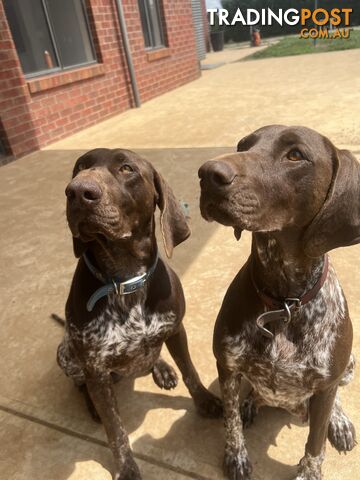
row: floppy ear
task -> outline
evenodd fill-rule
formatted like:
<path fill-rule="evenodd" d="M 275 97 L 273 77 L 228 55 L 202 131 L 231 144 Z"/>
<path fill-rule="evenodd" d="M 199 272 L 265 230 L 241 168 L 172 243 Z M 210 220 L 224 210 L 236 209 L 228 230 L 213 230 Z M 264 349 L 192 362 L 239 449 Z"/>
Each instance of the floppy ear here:
<path fill-rule="evenodd" d="M 169 259 L 172 256 L 173 248 L 187 239 L 191 233 L 184 214 L 180 206 L 171 189 L 158 172 L 154 171 L 154 184 L 158 197 L 156 202 L 161 212 L 160 219 L 160 225 L 166 254 Z"/>
<path fill-rule="evenodd" d="M 80 258 L 83 253 L 84 253 L 86 249 L 86 245 L 78 238 L 73 237 L 73 248 L 74 254 L 76 258 Z"/>
<path fill-rule="evenodd" d="M 310 257 L 315 257 L 320 256 L 330 250 L 340 247 L 353 245 L 360 242 L 360 165 L 354 156 L 348 150 L 339 150 L 332 146 L 334 153 L 334 168 L 332 180 L 327 197 L 322 207 L 307 229 L 304 236 L 304 251 Z"/>

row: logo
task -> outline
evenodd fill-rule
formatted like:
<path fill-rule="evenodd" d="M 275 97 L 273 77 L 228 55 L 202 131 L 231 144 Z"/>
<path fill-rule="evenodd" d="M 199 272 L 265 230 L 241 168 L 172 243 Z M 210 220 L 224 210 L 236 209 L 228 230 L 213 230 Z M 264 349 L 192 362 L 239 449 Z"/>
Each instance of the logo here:
<path fill-rule="evenodd" d="M 300 30 L 300 38 L 325 39 L 346 39 L 350 37 L 350 16 L 353 10 L 348 8 L 343 9 L 335 8 L 330 11 L 330 12 L 322 8 L 317 9 L 312 11 L 308 9 L 301 9 L 301 25 L 305 27 Z M 304 26 L 309 20 L 314 26 L 310 28 Z M 342 28 L 338 27 L 343 23 L 344 27 Z"/>
<path fill-rule="evenodd" d="M 226 9 L 214 9 L 207 9 L 210 25 L 219 25 L 234 26 L 238 25 L 247 26 L 270 26 L 276 24 L 281 26 L 285 25 L 294 26 L 298 25 L 301 27 L 300 38 L 329 38 L 333 39 L 342 38 L 346 39 L 350 37 L 350 22 L 353 8 L 334 8 L 329 11 L 323 8 L 319 8 L 312 10 L 306 8 L 298 9 L 293 8 L 287 9 L 280 9 L 276 11 L 270 8 L 265 8 L 258 10 L 250 8 L 245 10 L 238 8 L 232 18 Z"/>

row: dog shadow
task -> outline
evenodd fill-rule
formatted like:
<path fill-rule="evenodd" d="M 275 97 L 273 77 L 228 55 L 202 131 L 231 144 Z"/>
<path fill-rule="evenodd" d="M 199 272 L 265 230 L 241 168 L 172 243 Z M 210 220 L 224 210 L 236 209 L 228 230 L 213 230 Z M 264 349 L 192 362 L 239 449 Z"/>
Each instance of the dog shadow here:
<path fill-rule="evenodd" d="M 115 385 L 121 419 L 129 435 L 133 434 L 132 448 L 144 480 L 159 480 L 159 478 L 175 478 L 183 472 L 184 477 L 213 480 L 223 480 L 222 465 L 224 446 L 223 419 L 209 419 L 198 416 L 191 397 L 160 392 L 137 391 L 134 387 L 136 382 L 131 379 L 123 379 Z M 277 444 L 277 437 L 283 428 L 301 424 L 286 412 L 279 409 L 269 408 L 261 408 L 252 427 L 244 431 L 250 458 L 254 468 L 253 478 L 265 480 L 287 480 L 296 477 L 296 466 L 280 462 L 269 455 L 269 448 Z M 102 425 L 94 422 L 86 410 L 85 401 L 77 390 L 69 387 L 68 394 L 63 396 L 63 405 L 75 403 L 73 413 L 81 412 L 82 422 L 87 436 L 82 443 L 76 440 L 75 448 L 71 440 L 63 455 L 61 468 L 52 469 L 51 480 L 63 480 L 71 478 L 81 462 L 98 462 L 106 471 L 101 471 L 101 476 L 95 475 L 95 478 L 111 480 L 113 461 Z M 160 438 L 155 437 L 153 432 L 141 434 L 137 438 L 137 432 L 143 424 L 150 411 L 162 410 L 161 417 L 155 414 L 155 420 L 161 418 L 162 428 L 158 430 L 162 432 L 167 428 L 167 412 L 177 410 L 185 413 L 169 426 L 169 430 Z M 219 396 L 219 386 L 217 379 L 210 385 L 210 390 Z M 303 452 L 299 452 L 294 462 L 301 458 Z M 241 394 L 243 398 L 246 394 L 246 386 Z M 93 477 L 93 469 L 88 476 Z M 173 414 L 169 414 L 169 423 Z M 83 468 L 95 468 L 87 465 Z M 98 464 L 96 468 L 101 470 Z"/>
<path fill-rule="evenodd" d="M 222 419 L 205 419 L 198 415 L 191 399 L 183 397 L 177 401 L 179 406 L 187 404 L 186 413 L 172 424 L 167 434 L 162 438 L 156 439 L 149 434 L 144 435 L 133 443 L 132 447 L 135 453 L 149 450 L 149 444 L 153 451 L 168 459 L 173 466 L 191 472 L 195 478 L 201 478 L 215 480 L 223 479 L 222 466 L 224 447 L 224 431 Z M 250 457 L 254 470 L 252 478 L 266 480 L 286 480 L 296 477 L 297 465 L 289 465 L 276 460 L 269 455 L 269 447 L 277 445 L 277 437 L 284 427 L 305 426 L 302 422 L 282 409 L 264 407 L 260 409 L 252 426 L 244 432 Z M 214 393 L 219 395 L 219 387 L 217 378 L 208 388 Z M 243 385 L 241 395 L 242 400 L 249 390 L 249 385 Z M 300 460 L 303 452 L 301 451 L 295 461 Z"/>
<path fill-rule="evenodd" d="M 47 422 L 36 422 L 38 431 L 34 434 L 34 442 L 27 447 L 27 458 L 32 460 L 20 463 L 15 480 L 24 480 L 30 478 L 36 478 L 56 480 L 65 480 L 71 478 L 96 478 L 100 480 L 111 480 L 111 473 L 113 469 L 113 457 L 108 445 L 107 439 L 102 425 L 94 421 L 88 412 L 84 395 L 74 386 L 70 380 L 62 376 L 58 387 L 62 389 L 62 394 L 55 406 L 55 410 L 62 412 L 63 420 L 58 419 L 50 422 L 52 426 Z M 149 412 L 159 409 L 163 412 L 189 409 L 192 405 L 192 399 L 184 396 L 169 394 L 160 390 L 156 392 L 142 391 L 135 390 L 135 379 L 123 379 L 115 384 L 115 388 L 121 419 L 128 434 L 135 432 L 140 428 Z M 162 472 L 162 468 L 166 468 L 167 463 L 165 459 L 159 459 L 151 451 L 151 443 L 144 449 L 140 449 L 135 456 L 144 480 L 159 480 L 159 472 L 166 474 L 166 469 Z M 12 451 L 16 454 L 16 444 L 18 440 L 9 438 L 9 442 L 13 444 Z M 53 378 L 54 372 L 52 368 L 48 373 Z M 51 427 L 46 431 L 40 426 Z M 48 450 L 47 442 L 52 446 Z M 44 461 L 44 450 L 47 454 Z M 0 462 L 0 478 L 1 476 L 1 460 Z"/>

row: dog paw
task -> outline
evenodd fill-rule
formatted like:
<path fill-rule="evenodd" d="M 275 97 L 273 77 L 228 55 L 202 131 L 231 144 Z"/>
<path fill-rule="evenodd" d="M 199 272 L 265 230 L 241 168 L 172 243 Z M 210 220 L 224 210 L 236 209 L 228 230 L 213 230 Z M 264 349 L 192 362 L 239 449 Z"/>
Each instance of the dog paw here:
<path fill-rule="evenodd" d="M 157 386 L 163 389 L 169 390 L 173 389 L 177 386 L 178 382 L 178 378 L 176 373 L 174 369 L 162 359 L 159 359 L 155 364 L 153 368 L 152 373 L 153 379 Z"/>
<path fill-rule="evenodd" d="M 299 472 L 295 478 L 292 480 L 322 480 L 323 478 L 323 477 L 321 473 L 322 472 L 312 473 L 309 474 L 304 472 Z"/>
<path fill-rule="evenodd" d="M 252 468 L 251 464 L 248 458 L 246 450 L 241 453 L 233 454 L 225 453 L 223 465 L 224 475 L 230 480 L 250 480 L 251 476 Z"/>
<path fill-rule="evenodd" d="M 338 415 L 334 415 L 331 417 L 328 429 L 328 438 L 331 444 L 339 453 L 351 451 L 356 445 L 356 434 L 354 426 L 348 417 L 342 412 Z"/>
<path fill-rule="evenodd" d="M 314 456 L 314 457 L 307 453 L 304 457 L 300 460 L 297 475 L 294 480 L 322 480 L 321 466 L 324 458 L 324 453 L 322 453 L 318 456 Z"/>
<path fill-rule="evenodd" d="M 204 387 L 200 394 L 194 396 L 194 400 L 196 408 L 199 414 L 204 417 L 211 418 L 218 418 L 222 417 L 223 413 L 223 409 L 221 400 L 209 391 Z"/>
<path fill-rule="evenodd" d="M 241 417 L 243 425 L 243 428 L 248 428 L 253 424 L 255 417 L 257 413 L 257 409 L 254 401 L 250 396 L 246 398 L 245 398 L 241 405 L 240 409 Z"/>
<path fill-rule="evenodd" d="M 141 480 L 142 477 L 141 476 L 139 472 L 138 474 L 133 471 L 129 472 L 129 471 L 119 474 L 115 474 L 113 477 L 113 480 Z"/>
<path fill-rule="evenodd" d="M 142 479 L 139 468 L 138 467 L 133 458 L 130 454 L 125 461 L 123 467 L 122 465 L 121 471 L 116 472 L 113 476 L 113 480 L 140 480 Z"/>

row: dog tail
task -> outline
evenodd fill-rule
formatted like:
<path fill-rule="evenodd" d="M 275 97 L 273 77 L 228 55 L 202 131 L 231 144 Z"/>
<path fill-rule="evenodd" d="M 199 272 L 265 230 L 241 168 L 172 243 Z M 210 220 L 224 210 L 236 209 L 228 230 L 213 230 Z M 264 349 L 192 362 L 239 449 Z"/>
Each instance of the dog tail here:
<path fill-rule="evenodd" d="M 65 325 L 65 320 L 61 317 L 54 313 L 53 312 L 50 316 L 50 318 L 51 318 L 57 322 L 59 324 L 64 327 Z"/>

